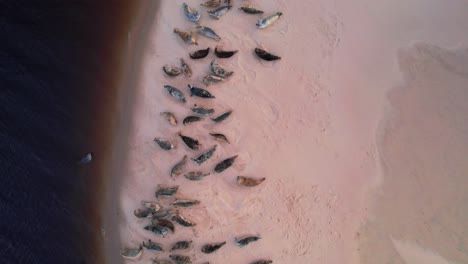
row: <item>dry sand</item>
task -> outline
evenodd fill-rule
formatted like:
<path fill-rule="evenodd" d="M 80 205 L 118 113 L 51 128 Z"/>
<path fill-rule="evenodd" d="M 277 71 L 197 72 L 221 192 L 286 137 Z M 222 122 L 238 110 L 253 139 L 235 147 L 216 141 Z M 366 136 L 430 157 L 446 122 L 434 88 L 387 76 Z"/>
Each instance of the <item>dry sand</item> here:
<path fill-rule="evenodd" d="M 128 156 L 121 181 L 119 208 L 122 247 L 136 246 L 144 240 L 153 239 L 168 248 L 172 242 L 182 239 L 193 239 L 195 248 L 187 253 L 198 263 L 248 263 L 259 258 L 271 258 L 277 263 L 431 263 L 413 261 L 420 256 L 438 263 L 467 263 L 466 234 L 466 191 L 466 128 L 468 111 L 463 103 L 467 97 L 467 60 L 458 59 L 461 55 L 437 47 L 451 47 L 466 42 L 467 19 L 465 15 L 468 5 L 462 0 L 443 5 L 434 1 L 388 1 L 381 3 L 362 1 L 307 1 L 292 4 L 287 1 L 258 2 L 254 4 L 268 13 L 281 11 L 285 14 L 277 23 L 263 30 L 254 28 L 258 16 L 242 14 L 238 9 L 242 2 L 234 1 L 234 8 L 218 21 L 210 18 L 202 7 L 201 24 L 213 28 L 222 38 L 220 43 L 200 36 L 198 46 L 187 46 L 173 32 L 173 28 L 190 29 L 195 25 L 184 18 L 180 2 L 162 1 L 150 33 L 136 92 L 136 101 L 128 144 Z M 153 200 L 157 184 L 180 184 L 179 197 L 201 200 L 201 205 L 182 212 L 198 224 L 193 228 L 177 227 L 176 233 L 160 238 L 142 229 L 149 221 L 136 219 L 133 213 L 142 200 Z M 179 88 L 187 94 L 187 83 L 203 87 L 201 81 L 214 55 L 198 61 L 190 60 L 187 52 L 221 44 L 227 49 L 238 49 L 239 53 L 229 59 L 217 59 L 218 63 L 236 73 L 225 83 L 206 88 L 216 96 L 216 100 L 189 98 L 186 106 L 174 101 L 163 88 L 166 83 Z M 217 162 L 231 155 L 240 155 L 233 167 L 220 174 L 213 174 L 198 182 L 190 182 L 181 176 L 174 183 L 169 177 L 170 168 L 185 154 L 193 157 L 200 153 L 188 149 L 175 134 L 179 131 L 199 139 L 203 145 L 203 151 L 217 143 L 219 147 L 214 156 L 200 167 L 191 161 L 187 170 L 200 169 L 210 171 Z M 212 106 L 218 113 L 234 108 L 233 115 L 223 123 L 214 125 L 210 120 L 186 126 L 172 127 L 158 114 L 163 111 L 173 111 L 180 121 L 191 112 L 188 107 L 195 103 Z M 164 64 L 178 65 L 180 56 L 187 60 L 194 72 L 192 78 L 163 76 L 161 68 Z M 262 185 L 249 189 L 235 185 L 236 175 L 268 178 Z M 257 45 L 281 56 L 282 60 L 275 62 L 260 61 L 252 52 Z M 244 248 L 235 247 L 233 237 L 245 234 L 259 234 L 262 239 Z M 214 254 L 204 255 L 199 250 L 202 243 L 228 241 L 227 245 Z M 178 144 L 172 152 L 162 151 L 152 140 L 155 136 L 167 137 Z M 231 144 L 214 142 L 207 133 L 212 131 L 223 132 L 231 140 Z M 146 263 L 158 253 L 144 252 L 141 263 Z M 425 115 L 435 122 L 414 122 Z M 426 177 L 409 179 L 407 172 Z M 418 153 L 423 153 L 419 162 L 411 162 Z M 423 137 L 417 137 L 434 127 L 435 131 Z M 199 9 L 200 1 L 186 1 Z M 416 229 L 424 222 L 428 223 L 425 230 Z M 394 95 L 389 101 L 386 95 L 392 90 Z M 431 184 L 425 185 L 424 180 L 431 179 Z M 418 217 L 421 211 L 430 215 Z M 401 119 L 402 113 L 411 119 Z M 159 255 L 167 258 L 168 252 Z M 426 147 L 434 142 L 434 148 Z"/>

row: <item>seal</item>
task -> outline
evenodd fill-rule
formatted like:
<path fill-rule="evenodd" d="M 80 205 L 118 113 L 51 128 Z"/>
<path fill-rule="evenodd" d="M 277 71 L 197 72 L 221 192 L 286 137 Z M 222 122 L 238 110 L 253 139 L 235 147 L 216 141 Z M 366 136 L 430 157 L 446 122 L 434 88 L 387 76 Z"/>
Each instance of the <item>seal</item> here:
<path fill-rule="evenodd" d="M 164 117 L 172 126 L 177 126 L 178 123 L 177 120 L 175 116 L 172 112 L 161 112 L 160 115 Z"/>
<path fill-rule="evenodd" d="M 282 58 L 280 57 L 272 54 L 260 48 L 255 48 L 255 54 L 260 58 L 264 60 L 269 61 L 279 60 Z"/>
<path fill-rule="evenodd" d="M 199 150 L 200 149 L 202 145 L 199 142 L 199 141 L 193 138 L 186 136 L 183 135 L 179 132 L 178 134 L 179 136 L 186 145 L 191 149 L 195 150 Z"/>
<path fill-rule="evenodd" d="M 204 84 L 208 86 L 208 85 L 213 84 L 220 83 L 224 81 L 224 79 L 218 76 L 209 74 L 205 76 L 202 81 Z"/>
<path fill-rule="evenodd" d="M 221 39 L 221 37 L 215 33 L 215 31 L 208 27 L 202 26 L 200 25 L 196 27 L 199 33 L 205 36 L 206 37 L 213 39 L 217 41 L 220 41 Z"/>
<path fill-rule="evenodd" d="M 221 4 L 221 0 L 212 0 L 208 1 L 199 5 L 207 7 L 211 8 L 215 8 L 220 6 Z"/>
<path fill-rule="evenodd" d="M 174 221 L 183 226 L 188 227 L 194 226 L 197 224 L 189 220 L 182 215 L 181 215 L 179 211 L 175 211 L 177 212 L 170 218 Z"/>
<path fill-rule="evenodd" d="M 147 245 L 143 240 L 142 245 L 143 247 L 149 250 L 156 251 L 165 251 L 160 243 L 156 243 L 149 239 Z"/>
<path fill-rule="evenodd" d="M 142 210 L 141 209 L 135 210 L 134 211 L 134 215 L 138 218 L 151 218 L 153 214 L 153 211 L 147 208 L 146 208 Z"/>
<path fill-rule="evenodd" d="M 215 55 L 219 58 L 229 58 L 231 57 L 239 51 L 235 50 L 227 51 L 221 49 L 220 47 L 216 46 L 215 49 Z"/>
<path fill-rule="evenodd" d="M 255 261 L 249 264 L 270 264 L 274 262 L 271 260 L 258 260 L 256 261 Z"/>
<path fill-rule="evenodd" d="M 165 85 L 164 88 L 168 91 L 170 95 L 179 101 L 183 103 L 187 102 L 186 101 L 184 94 L 178 89 L 174 87 L 169 85 Z"/>
<path fill-rule="evenodd" d="M 183 3 L 183 8 L 185 16 L 191 21 L 196 23 L 200 20 L 200 16 L 201 16 L 199 11 L 189 6 L 185 3 Z"/>
<path fill-rule="evenodd" d="M 170 196 L 174 195 L 177 191 L 179 187 L 178 185 L 170 186 L 168 186 L 164 187 L 158 184 L 157 189 L 156 193 L 155 191 L 155 196 L 158 200 L 159 198 L 159 196 Z"/>
<path fill-rule="evenodd" d="M 268 26 L 272 24 L 276 21 L 282 16 L 282 12 L 277 12 L 277 13 L 267 16 L 258 20 L 256 24 L 256 26 L 260 29 L 266 28 Z"/>
<path fill-rule="evenodd" d="M 198 45 L 196 37 L 196 35 L 191 32 L 187 32 L 179 29 L 178 28 L 174 28 L 174 33 L 178 34 L 183 41 L 188 44 L 191 44 Z"/>
<path fill-rule="evenodd" d="M 190 207 L 196 205 L 197 205 L 201 202 L 199 200 L 181 199 L 177 199 L 170 204 L 177 207 Z"/>
<path fill-rule="evenodd" d="M 207 49 L 203 49 L 195 51 L 191 53 L 189 53 L 190 58 L 195 59 L 199 59 L 204 58 L 209 54 L 210 48 L 208 47 Z"/>
<path fill-rule="evenodd" d="M 174 243 L 171 249 L 171 251 L 179 250 L 183 250 L 188 249 L 190 248 L 192 244 L 192 240 L 184 240 L 182 241 L 178 241 Z"/>
<path fill-rule="evenodd" d="M 214 99 L 216 97 L 211 94 L 211 93 L 204 89 L 193 86 L 190 84 L 188 84 L 189 89 L 190 93 L 190 96 L 195 96 L 203 98 L 210 98 Z"/>
<path fill-rule="evenodd" d="M 210 70 L 212 74 L 218 76 L 222 78 L 226 78 L 231 76 L 234 72 L 232 71 L 227 71 L 218 65 L 215 61 L 216 60 L 212 60 L 210 64 Z"/>
<path fill-rule="evenodd" d="M 212 108 L 208 108 L 201 106 L 197 106 L 195 103 L 194 107 L 191 108 L 192 112 L 202 115 L 210 115 L 214 113 L 214 109 Z"/>
<path fill-rule="evenodd" d="M 153 219 L 152 221 L 152 225 L 155 225 L 164 227 L 172 231 L 173 234 L 175 232 L 175 228 L 173 223 L 170 221 L 166 219 L 161 218 L 159 219 Z"/>
<path fill-rule="evenodd" d="M 180 60 L 181 62 L 181 67 L 183 72 L 186 77 L 191 77 L 192 75 L 192 71 L 188 64 L 181 58 Z"/>
<path fill-rule="evenodd" d="M 214 10 L 211 10 L 207 11 L 210 16 L 216 19 L 218 19 L 230 10 L 232 6 L 230 5 L 226 5 L 228 6 L 222 6 Z"/>
<path fill-rule="evenodd" d="M 192 171 L 184 175 L 185 178 L 192 181 L 198 181 L 204 178 L 205 177 L 210 175 L 210 173 L 204 173 L 200 171 Z"/>
<path fill-rule="evenodd" d="M 162 209 L 158 211 L 153 213 L 151 218 L 153 219 L 151 220 L 155 220 L 162 219 L 168 216 L 172 213 L 172 210 L 168 209 Z"/>
<path fill-rule="evenodd" d="M 248 177 L 242 176 L 238 176 L 237 179 L 237 183 L 242 186 L 249 187 L 253 187 L 258 185 L 264 181 L 265 181 L 266 178 L 256 179 Z"/>
<path fill-rule="evenodd" d="M 161 207 L 157 202 L 149 201 L 141 201 L 141 203 L 145 208 L 149 209 L 154 212 L 160 211 Z"/>
<path fill-rule="evenodd" d="M 191 159 L 200 165 L 207 160 L 212 157 L 212 156 L 216 150 L 217 146 L 218 145 L 215 145 L 206 152 L 202 154 L 195 158 L 191 158 Z"/>
<path fill-rule="evenodd" d="M 168 228 L 162 226 L 156 225 L 147 225 L 149 226 L 145 226 L 144 229 L 152 232 L 157 235 L 164 237 L 166 236 L 169 230 Z"/>
<path fill-rule="evenodd" d="M 155 142 L 159 145 L 161 149 L 166 150 L 170 150 L 174 148 L 174 145 L 172 144 L 168 141 L 161 138 L 154 138 L 154 142 Z"/>
<path fill-rule="evenodd" d="M 126 259 L 133 260 L 139 260 L 141 257 L 143 252 L 143 248 L 141 245 L 137 248 L 125 248 L 120 251 L 121 256 Z"/>
<path fill-rule="evenodd" d="M 226 142 L 226 143 L 230 144 L 230 143 L 225 135 L 224 135 L 220 133 L 210 133 L 208 134 L 215 138 L 215 140 L 222 142 Z"/>
<path fill-rule="evenodd" d="M 176 177 L 181 174 L 185 167 L 187 159 L 188 158 L 187 155 L 184 155 L 183 159 L 176 164 L 175 164 L 171 170 L 170 176 L 174 181 Z"/>
<path fill-rule="evenodd" d="M 186 116 L 188 117 L 184 118 L 183 122 L 184 126 L 190 123 L 196 122 L 204 120 L 203 118 L 196 116 Z"/>
<path fill-rule="evenodd" d="M 250 243 L 258 240 L 262 238 L 261 237 L 255 236 L 246 236 L 242 237 L 236 237 L 235 240 L 235 244 L 240 247 L 243 247 L 249 244 Z"/>
<path fill-rule="evenodd" d="M 220 173 L 227 169 L 227 168 L 231 167 L 235 160 L 238 156 L 239 155 L 235 155 L 220 162 L 215 166 L 214 170 L 216 173 Z"/>
<path fill-rule="evenodd" d="M 91 162 L 93 158 L 93 152 L 90 152 L 86 154 L 77 162 L 77 164 L 82 165 L 87 164 Z"/>
<path fill-rule="evenodd" d="M 173 260 L 177 264 L 191 264 L 192 262 L 189 256 L 177 255 L 169 255 L 169 258 Z"/>
<path fill-rule="evenodd" d="M 239 9 L 248 14 L 262 14 L 265 12 L 260 10 L 259 10 L 249 5 L 246 5 L 246 4 L 239 8 Z"/>
<path fill-rule="evenodd" d="M 216 243 L 206 244 L 202 246 L 201 251 L 206 254 L 210 254 L 216 251 L 226 244 L 226 241 L 218 243 Z"/>
<path fill-rule="evenodd" d="M 163 67 L 163 71 L 169 76 L 174 77 L 179 75 L 183 72 L 182 71 L 180 68 L 176 67 L 168 66 L 169 65 L 164 65 Z"/>
<path fill-rule="evenodd" d="M 166 260 L 154 259 L 150 259 L 152 260 L 152 264 L 172 264 L 174 263 L 170 260 Z"/>
<path fill-rule="evenodd" d="M 232 111 L 233 110 L 229 110 L 214 118 L 211 118 L 211 120 L 217 123 L 224 121 L 225 119 L 231 115 Z"/>

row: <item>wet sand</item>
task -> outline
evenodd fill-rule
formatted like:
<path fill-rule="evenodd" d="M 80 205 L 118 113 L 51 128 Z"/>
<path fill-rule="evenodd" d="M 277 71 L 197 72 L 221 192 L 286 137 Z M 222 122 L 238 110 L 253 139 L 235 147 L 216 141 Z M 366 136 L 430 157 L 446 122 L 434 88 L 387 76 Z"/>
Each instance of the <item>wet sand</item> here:
<path fill-rule="evenodd" d="M 432 196 L 434 189 L 444 183 L 441 175 L 428 176 L 435 181 L 432 187 L 419 185 L 417 180 L 407 182 L 406 191 L 398 188 L 405 171 L 412 168 L 423 169 L 421 163 L 400 164 L 402 151 L 409 145 L 407 134 L 416 135 L 431 128 L 407 121 L 416 127 L 399 126 L 404 139 L 395 139 L 401 148 L 392 149 L 387 142 L 394 132 L 387 126 L 399 112 L 408 98 L 403 95 L 392 95 L 388 101 L 387 93 L 398 94 L 396 87 L 404 87 L 405 57 L 400 50 L 411 46 L 414 41 L 430 42 L 429 51 L 438 46 L 451 46 L 463 44 L 463 8 L 467 6 L 461 1 L 445 6 L 447 12 L 439 16 L 433 13 L 441 7 L 413 1 L 406 5 L 395 3 L 381 5 L 364 1 L 354 3 L 317 1 L 293 5 L 283 1 L 257 4 L 269 14 L 281 10 L 284 14 L 277 23 L 264 30 L 254 28 L 258 17 L 244 14 L 237 10 L 240 3 L 218 21 L 209 18 L 203 8 L 201 23 L 214 29 L 222 38 L 220 43 L 227 49 L 239 49 L 233 58 L 216 60 L 225 68 L 234 70 L 235 74 L 226 83 L 209 86 L 208 90 L 216 96 L 215 100 L 190 98 L 185 106 L 169 97 L 162 85 L 169 84 L 179 88 L 187 95 L 187 83 L 205 88 L 201 81 L 213 56 L 193 62 L 187 52 L 219 44 L 200 35 L 198 46 L 187 46 L 173 32 L 174 26 L 186 30 L 195 26 L 184 18 L 180 3 L 163 2 L 153 22 L 135 93 L 135 103 L 128 144 L 128 158 L 122 169 L 119 205 L 120 239 L 123 247 L 133 247 L 148 239 L 162 243 L 167 250 L 172 242 L 182 239 L 193 239 L 195 248 L 185 253 L 199 263 L 206 261 L 217 263 L 247 263 L 259 258 L 271 258 L 276 263 L 375 263 L 375 259 L 402 262 L 407 252 L 416 252 L 407 243 L 434 250 L 448 260 L 466 262 L 466 241 L 459 239 L 444 246 L 445 250 L 423 242 L 421 234 L 410 228 L 405 229 L 405 236 L 392 231 L 393 226 L 402 232 L 398 221 L 390 221 L 390 215 L 398 215 L 402 220 L 422 206 L 416 199 L 395 200 L 392 196 L 403 196 L 420 187 L 420 193 L 437 200 L 439 205 L 454 204 L 453 212 L 441 220 L 441 225 L 462 232 L 463 208 L 459 202 L 466 197 L 460 189 L 467 180 L 461 173 L 464 167 L 461 143 L 457 152 L 447 147 L 455 142 L 466 142 L 466 134 L 453 132 L 446 142 L 441 136 L 435 149 L 422 149 L 426 141 L 416 144 L 414 150 L 430 153 L 443 149 L 452 156 L 461 156 L 457 163 L 438 163 L 440 156 L 427 154 L 427 164 L 453 169 L 453 179 L 440 195 Z M 133 210 L 140 207 L 140 200 L 153 200 L 157 184 L 176 184 L 180 186 L 178 197 L 198 199 L 201 205 L 182 212 L 198 224 L 192 228 L 177 227 L 175 234 L 162 238 L 142 229 L 149 221 L 134 218 Z M 173 182 L 169 176 L 170 168 L 186 154 L 193 157 L 216 144 L 218 148 L 214 156 L 200 167 L 190 161 L 187 171 L 198 169 L 208 172 L 221 160 L 232 155 L 240 155 L 233 167 L 220 174 L 213 174 L 198 182 L 187 181 L 182 175 Z M 180 121 L 191 112 L 188 107 L 195 103 L 211 106 L 219 113 L 234 108 L 233 115 L 220 125 L 207 120 L 187 126 L 172 127 L 158 114 L 163 111 L 172 111 Z M 195 74 L 190 78 L 164 76 L 161 67 L 166 64 L 177 65 L 181 56 L 189 63 Z M 459 74 L 441 73 L 431 83 L 441 99 L 445 94 L 436 83 L 459 87 L 467 80 Z M 428 105 L 427 114 L 441 105 L 430 96 L 422 97 L 415 91 L 408 106 L 410 113 L 419 106 Z M 268 178 L 263 184 L 252 189 L 241 188 L 234 183 L 237 175 Z M 199 139 L 203 145 L 202 151 L 196 152 L 187 148 L 175 134 L 179 131 Z M 264 62 L 255 57 L 253 50 L 257 45 L 283 57 L 279 62 Z M 245 234 L 258 234 L 263 238 L 245 248 L 235 247 L 233 237 Z M 201 244 L 227 240 L 227 245 L 211 256 L 200 253 Z M 176 143 L 176 150 L 164 152 L 153 141 L 153 137 L 165 137 Z M 215 143 L 208 134 L 212 131 L 225 133 L 232 144 Z M 442 119 L 464 124 L 463 115 L 449 109 Z M 463 74 L 467 61 L 442 61 Z M 141 263 L 157 256 L 167 257 L 169 252 L 158 254 L 145 251 Z M 467 92 L 457 88 L 445 102 L 460 98 Z M 430 62 L 416 60 L 416 70 Z M 190 5 L 199 8 L 199 1 L 186 1 Z M 435 212 L 435 202 L 424 212 Z M 432 126 L 441 129 L 442 122 L 435 122 Z M 418 225 L 421 219 L 414 218 L 413 225 Z M 439 22 L 432 28 L 431 18 Z M 393 167 L 403 168 L 402 172 L 394 171 Z M 461 105 L 456 110 L 467 112 Z M 396 243 L 388 243 L 391 236 Z"/>

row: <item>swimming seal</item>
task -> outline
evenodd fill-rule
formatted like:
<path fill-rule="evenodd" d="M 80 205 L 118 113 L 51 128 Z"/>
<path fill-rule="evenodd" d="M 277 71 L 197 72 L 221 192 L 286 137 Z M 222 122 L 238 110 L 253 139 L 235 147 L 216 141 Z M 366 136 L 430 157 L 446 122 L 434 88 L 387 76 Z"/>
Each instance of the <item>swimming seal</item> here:
<path fill-rule="evenodd" d="M 163 249 L 161 244 L 153 242 L 151 239 L 149 239 L 147 244 L 146 245 L 144 241 L 143 240 L 142 245 L 143 247 L 149 250 L 156 251 L 164 251 L 164 249 Z"/>
<path fill-rule="evenodd" d="M 177 126 L 178 123 L 176 118 L 174 114 L 170 112 L 161 112 L 160 115 L 164 117 L 172 126 Z"/>
<path fill-rule="evenodd" d="M 200 17 L 201 16 L 199 11 L 189 6 L 185 3 L 183 3 L 183 8 L 185 16 L 191 21 L 196 23 L 199 21 Z"/>
<path fill-rule="evenodd" d="M 237 50 L 227 51 L 221 49 L 220 47 L 216 46 L 215 49 L 215 55 L 219 58 L 229 58 L 231 57 L 238 52 Z"/>
<path fill-rule="evenodd" d="M 265 181 L 266 178 L 256 179 L 248 177 L 242 176 L 238 176 L 237 179 L 237 183 L 240 185 L 247 187 L 253 187 L 258 185 L 264 181 Z"/>
<path fill-rule="evenodd" d="M 255 54 L 260 58 L 264 60 L 269 61 L 279 60 L 282 58 L 278 56 L 270 53 L 260 48 L 255 48 Z"/>
<path fill-rule="evenodd" d="M 183 159 L 176 164 L 171 170 L 170 176 L 174 181 L 176 177 L 176 176 L 180 175 L 184 169 L 184 168 L 186 164 L 187 159 L 187 155 L 184 155 Z"/>
<path fill-rule="evenodd" d="M 166 150 L 170 150 L 174 148 L 174 145 L 172 144 L 168 141 L 161 138 L 154 138 L 154 141 L 159 145 L 161 149 Z"/>
<path fill-rule="evenodd" d="M 215 145 L 206 152 L 202 154 L 195 158 L 191 158 L 191 159 L 200 165 L 207 160 L 212 157 L 212 156 L 216 150 L 217 146 L 218 145 Z"/>
<path fill-rule="evenodd" d="M 179 187 L 178 185 L 162 187 L 162 186 L 158 184 L 158 188 L 156 192 L 155 191 L 155 196 L 158 200 L 159 198 L 159 196 L 170 196 L 174 195 L 177 191 Z"/>
<path fill-rule="evenodd" d="M 183 72 L 182 71 L 180 68 L 176 67 L 168 66 L 169 65 L 164 65 L 163 67 L 163 71 L 169 76 L 174 77 L 179 75 Z"/>
<path fill-rule="evenodd" d="M 232 111 L 233 110 L 229 110 L 214 118 L 211 118 L 211 120 L 217 123 L 221 122 L 231 115 Z"/>
<path fill-rule="evenodd" d="M 235 160 L 238 156 L 239 155 L 235 155 L 220 162 L 215 166 L 214 170 L 216 173 L 220 173 L 227 169 L 227 168 L 231 167 Z"/>
<path fill-rule="evenodd" d="M 202 26 L 201 27 L 200 25 L 196 27 L 199 33 L 209 38 L 213 39 L 217 41 L 220 41 L 221 39 L 221 37 L 216 34 L 215 31 L 208 27 Z"/>
<path fill-rule="evenodd" d="M 191 53 L 189 53 L 190 58 L 194 59 L 198 59 L 205 58 L 209 53 L 210 49 L 209 47 L 206 49 L 202 49 L 195 51 Z"/>
<path fill-rule="evenodd" d="M 246 236 L 242 237 L 236 237 L 235 240 L 235 244 L 240 247 L 243 247 L 249 244 L 250 243 L 258 240 L 262 238 L 259 237 L 257 236 Z"/>
<path fill-rule="evenodd" d="M 224 135 L 220 133 L 210 133 L 208 134 L 215 138 L 215 140 L 222 142 L 226 142 L 226 143 L 230 144 L 230 143 L 225 135 Z"/>
<path fill-rule="evenodd" d="M 277 12 L 277 13 L 267 16 L 258 20 L 256 24 L 256 26 L 260 29 L 266 28 L 268 26 L 272 24 L 276 21 L 282 16 L 282 12 Z"/>
<path fill-rule="evenodd" d="M 210 254 L 216 251 L 226 244 L 226 241 L 218 243 L 216 243 L 206 244 L 202 246 L 201 251 L 206 254 Z"/>
<path fill-rule="evenodd" d="M 187 102 L 186 101 L 184 94 L 178 89 L 172 86 L 168 85 L 164 85 L 164 88 L 168 91 L 170 95 L 179 101 L 183 103 Z"/>
<path fill-rule="evenodd" d="M 178 34 L 183 41 L 188 44 L 193 44 L 198 45 L 196 37 L 196 35 L 191 32 L 189 32 L 183 31 L 177 28 L 174 28 L 174 33 Z"/>
<path fill-rule="evenodd" d="M 214 99 L 216 97 L 211 94 L 211 93 L 204 89 L 193 86 L 190 84 L 188 84 L 189 89 L 190 93 L 190 96 L 195 96 L 203 98 L 210 98 Z"/>
<path fill-rule="evenodd" d="M 202 145 L 199 142 L 199 141 L 193 138 L 186 136 L 183 135 L 179 132 L 178 134 L 179 136 L 186 145 L 191 149 L 195 150 L 199 150 L 200 149 Z"/>

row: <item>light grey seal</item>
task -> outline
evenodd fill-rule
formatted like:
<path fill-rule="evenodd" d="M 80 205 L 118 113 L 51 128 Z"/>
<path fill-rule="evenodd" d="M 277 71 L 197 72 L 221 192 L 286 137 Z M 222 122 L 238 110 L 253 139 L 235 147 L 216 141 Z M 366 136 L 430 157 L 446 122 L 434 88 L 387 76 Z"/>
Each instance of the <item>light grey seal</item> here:
<path fill-rule="evenodd" d="M 196 27 L 199 33 L 209 38 L 213 39 L 220 42 L 221 38 L 220 36 L 216 34 L 214 30 L 208 27 L 202 26 L 198 26 Z"/>
<path fill-rule="evenodd" d="M 199 11 L 189 6 L 185 3 L 183 3 L 183 8 L 185 16 L 191 21 L 197 23 L 200 19 L 201 16 Z"/>
<path fill-rule="evenodd" d="M 232 6 L 230 5 L 226 5 L 228 6 L 222 6 L 214 10 L 207 11 L 210 16 L 216 19 L 220 19 L 219 18 L 230 10 Z"/>
<path fill-rule="evenodd" d="M 219 66 L 215 61 L 216 60 L 212 60 L 210 64 L 210 70 L 212 74 L 218 76 L 222 78 L 226 78 L 231 76 L 234 72 L 232 71 L 228 71 Z"/>
<path fill-rule="evenodd" d="M 282 16 L 282 12 L 277 12 L 277 13 L 267 16 L 258 20 L 256 24 L 256 26 L 260 29 L 266 28 L 266 27 L 270 25 L 276 21 Z"/>
<path fill-rule="evenodd" d="M 141 245 L 137 248 L 126 248 L 122 249 L 120 253 L 123 258 L 133 260 L 139 260 L 142 255 L 143 251 L 143 247 Z"/>
<path fill-rule="evenodd" d="M 170 95 L 179 101 L 183 103 L 187 102 L 186 101 L 184 94 L 178 89 L 174 87 L 169 85 L 165 85 L 164 88 L 168 91 Z"/>

